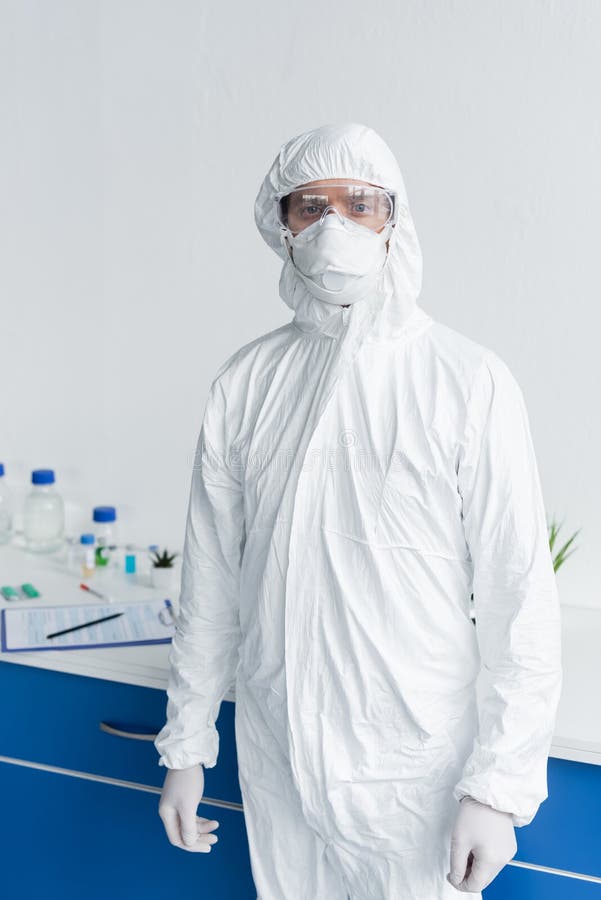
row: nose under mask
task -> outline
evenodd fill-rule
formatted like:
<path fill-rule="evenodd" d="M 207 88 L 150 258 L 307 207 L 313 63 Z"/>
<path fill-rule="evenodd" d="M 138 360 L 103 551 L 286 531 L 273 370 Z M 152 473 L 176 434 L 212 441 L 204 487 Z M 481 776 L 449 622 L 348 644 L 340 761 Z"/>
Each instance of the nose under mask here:
<path fill-rule="evenodd" d="M 287 228 L 282 231 L 282 242 L 292 250 L 292 261 L 300 277 L 313 295 L 327 302 L 340 305 L 353 303 L 366 297 L 376 289 L 377 283 L 388 257 L 386 243 L 392 234 L 392 225 L 387 225 L 379 233 L 342 216 L 335 209 L 333 214 L 326 213 L 322 218 L 294 236 Z"/>

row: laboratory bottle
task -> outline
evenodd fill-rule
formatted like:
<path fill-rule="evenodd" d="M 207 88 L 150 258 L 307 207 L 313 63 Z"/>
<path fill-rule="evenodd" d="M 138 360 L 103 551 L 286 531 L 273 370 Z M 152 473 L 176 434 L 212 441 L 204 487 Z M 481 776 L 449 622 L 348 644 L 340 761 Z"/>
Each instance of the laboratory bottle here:
<path fill-rule="evenodd" d="M 5 544 L 11 540 L 13 527 L 13 506 L 12 493 L 6 482 L 4 464 L 0 462 L 0 544 Z"/>
<path fill-rule="evenodd" d="M 84 579 L 89 578 L 95 573 L 95 536 L 90 533 L 85 533 L 80 536 L 80 567 L 81 575 Z"/>
<path fill-rule="evenodd" d="M 63 499 L 54 487 L 55 481 L 54 469 L 38 469 L 32 471 L 31 481 L 33 486 L 31 491 L 25 499 L 23 514 L 23 525 L 25 542 L 28 550 L 35 552 L 51 552 L 60 548 L 64 540 L 64 530 L 65 520 Z"/>
<path fill-rule="evenodd" d="M 94 526 L 93 530 L 96 542 L 96 549 L 95 556 L 97 572 L 105 571 L 113 567 L 117 557 L 117 553 L 115 548 L 117 544 L 117 515 L 115 506 L 98 506 L 93 508 L 93 520 Z"/>

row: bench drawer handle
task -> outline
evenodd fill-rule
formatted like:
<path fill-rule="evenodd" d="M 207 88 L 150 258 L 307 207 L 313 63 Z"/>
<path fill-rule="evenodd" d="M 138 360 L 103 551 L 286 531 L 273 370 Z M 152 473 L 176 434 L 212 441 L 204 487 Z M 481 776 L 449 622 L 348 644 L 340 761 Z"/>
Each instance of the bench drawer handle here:
<path fill-rule="evenodd" d="M 112 735 L 128 739 L 147 741 L 154 741 L 159 733 L 155 731 L 145 730 L 143 726 L 138 730 L 133 730 L 127 729 L 118 725 L 100 721 L 99 726 L 100 730 Z"/>

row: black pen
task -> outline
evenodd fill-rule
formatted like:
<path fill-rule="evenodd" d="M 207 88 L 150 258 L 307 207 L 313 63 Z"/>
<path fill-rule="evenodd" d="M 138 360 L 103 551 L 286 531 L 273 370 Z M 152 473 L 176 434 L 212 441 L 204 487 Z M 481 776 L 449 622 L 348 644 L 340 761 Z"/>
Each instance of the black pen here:
<path fill-rule="evenodd" d="M 96 624 L 118 617 L 125 613 L 120 612 L 82 624 L 65 629 L 46 635 L 46 639 L 51 638 Z"/>

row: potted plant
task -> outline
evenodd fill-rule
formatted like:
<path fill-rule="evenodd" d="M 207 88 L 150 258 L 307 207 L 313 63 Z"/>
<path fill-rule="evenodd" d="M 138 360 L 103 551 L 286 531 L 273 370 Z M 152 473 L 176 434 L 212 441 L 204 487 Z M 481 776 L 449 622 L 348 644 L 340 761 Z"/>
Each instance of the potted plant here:
<path fill-rule="evenodd" d="M 580 530 L 579 528 L 558 551 L 553 555 L 553 561 L 554 571 L 556 572 L 566 559 L 573 553 L 576 548 L 574 547 L 567 552 Z M 554 553 L 556 539 L 562 523 L 558 525 L 554 519 L 549 527 L 549 541 L 551 552 Z"/>
<path fill-rule="evenodd" d="M 174 553 L 170 554 L 167 548 L 161 552 L 155 551 L 151 552 L 152 567 L 151 571 L 152 583 L 155 588 L 168 589 L 172 586 L 174 571 L 174 560 L 178 554 Z"/>

